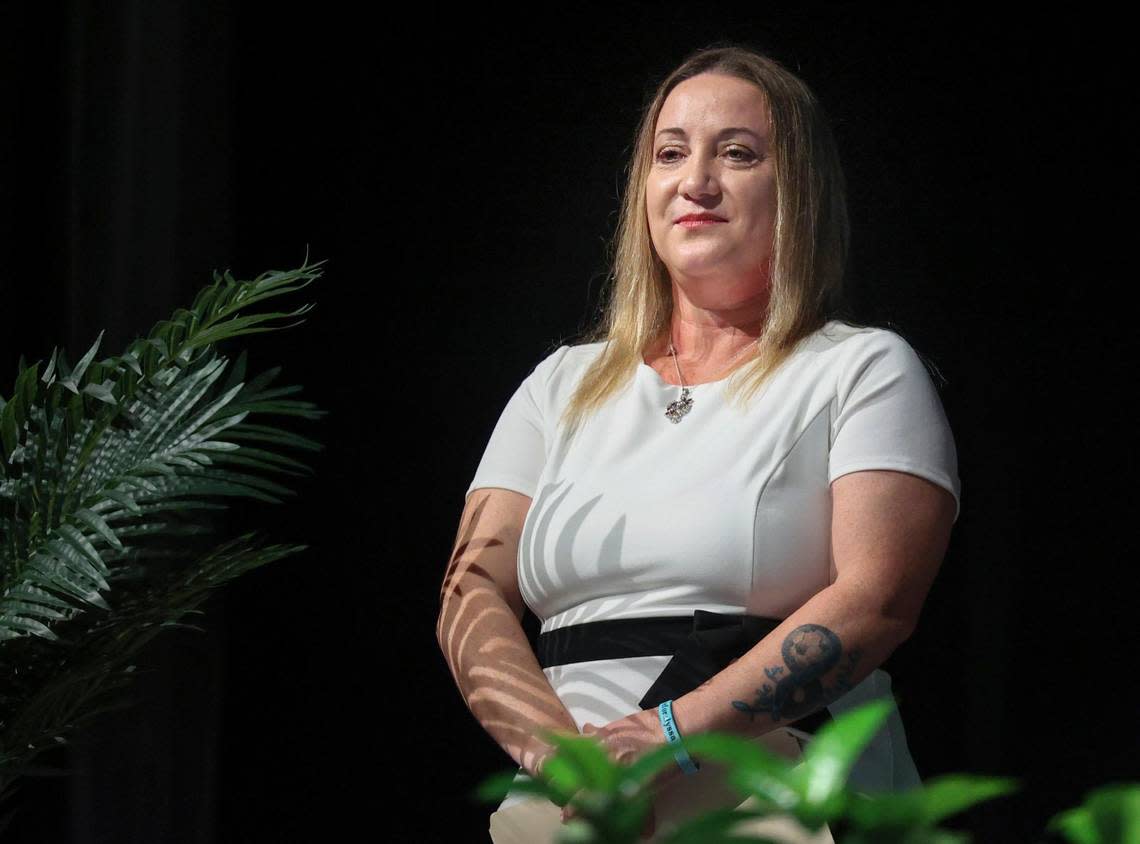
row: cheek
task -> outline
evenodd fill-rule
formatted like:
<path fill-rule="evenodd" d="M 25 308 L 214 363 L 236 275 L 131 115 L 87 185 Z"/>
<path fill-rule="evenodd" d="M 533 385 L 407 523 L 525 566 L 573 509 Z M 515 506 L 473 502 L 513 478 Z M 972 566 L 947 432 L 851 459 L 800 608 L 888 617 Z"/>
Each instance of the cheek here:
<path fill-rule="evenodd" d="M 773 230 L 776 214 L 776 204 L 774 195 L 768 192 L 763 192 L 754 197 L 750 215 L 751 219 L 751 228 L 758 233 L 767 232 Z"/>
<path fill-rule="evenodd" d="M 668 211 L 668 204 L 667 200 L 660 191 L 651 187 L 647 190 L 645 199 L 647 219 L 650 229 L 656 232 L 662 232 L 667 224 L 665 217 Z"/>
<path fill-rule="evenodd" d="M 647 209 L 651 216 L 659 216 L 662 211 L 662 202 L 663 200 L 661 187 L 650 182 L 646 189 L 645 196 Z"/>
<path fill-rule="evenodd" d="M 758 218 L 763 218 L 774 216 L 776 204 L 776 190 L 774 174 L 766 173 L 759 173 L 746 184 L 741 186 L 743 191 L 747 193 L 747 203 L 752 209 L 753 215 Z"/>

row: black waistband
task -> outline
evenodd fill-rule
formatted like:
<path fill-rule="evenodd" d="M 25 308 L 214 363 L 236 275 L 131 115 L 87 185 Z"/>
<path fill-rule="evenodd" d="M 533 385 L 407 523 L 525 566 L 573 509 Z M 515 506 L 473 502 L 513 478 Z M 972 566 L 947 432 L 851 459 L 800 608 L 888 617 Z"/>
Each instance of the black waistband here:
<path fill-rule="evenodd" d="M 604 620 L 566 626 L 539 635 L 536 650 L 539 663 L 543 668 L 586 661 L 661 655 L 673 656 L 639 703 L 642 709 L 654 708 L 663 701 L 677 698 L 696 688 L 749 650 L 784 620 L 746 614 L 726 614 L 697 609 L 693 615 Z M 825 708 L 787 724 L 808 733 L 812 733 L 832 718 Z"/>

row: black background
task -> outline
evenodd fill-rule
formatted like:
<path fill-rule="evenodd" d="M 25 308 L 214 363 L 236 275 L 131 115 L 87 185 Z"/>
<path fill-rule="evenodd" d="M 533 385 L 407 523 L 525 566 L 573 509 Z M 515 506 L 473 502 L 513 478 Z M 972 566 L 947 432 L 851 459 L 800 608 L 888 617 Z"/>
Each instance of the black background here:
<path fill-rule="evenodd" d="M 512 764 L 465 708 L 434 639 L 439 587 L 466 489 L 502 404 L 553 342 L 578 333 L 594 315 L 637 113 L 656 82 L 691 50 L 727 37 L 768 51 L 808 81 L 830 114 L 850 185 L 853 297 L 864 320 L 894 323 L 946 378 L 940 392 L 957 442 L 964 507 L 919 630 L 889 661 L 913 753 L 924 777 L 957 770 L 1022 777 L 1024 791 L 958 815 L 953 824 L 985 841 L 1040 841 L 1046 819 L 1102 783 L 1136 777 L 1131 602 L 1123 577 L 1131 567 L 1133 342 L 1130 258 L 1135 246 L 1123 179 L 1132 159 L 1124 76 L 1128 53 L 1113 42 L 1113 23 L 1082 6 L 1064 19 L 995 18 L 993 7 L 870 11 L 866 4 L 625 5 L 599 15 L 577 7 L 534 7 L 513 15 L 421 7 L 384 22 L 353 7 L 157 2 L 97 5 L 77 1 L 4 5 L 0 86 L 1 393 L 9 396 L 19 356 L 46 361 L 57 344 L 75 361 L 105 328 L 100 357 L 117 353 L 228 267 L 240 278 L 325 259 L 324 277 L 284 304 L 318 303 L 302 326 L 246 338 L 254 372 L 276 365 L 330 416 L 296 428 L 327 444 L 292 501 L 236 510 L 231 524 L 310 548 L 237 580 L 210 601 L 205 634 L 173 630 L 149 654 L 136 705 L 45 759 L 74 775 L 26 780 L 7 840 L 76 842 L 329 840 L 346 836 L 400 840 L 484 841 L 489 808 L 467 799 L 477 781 Z"/>

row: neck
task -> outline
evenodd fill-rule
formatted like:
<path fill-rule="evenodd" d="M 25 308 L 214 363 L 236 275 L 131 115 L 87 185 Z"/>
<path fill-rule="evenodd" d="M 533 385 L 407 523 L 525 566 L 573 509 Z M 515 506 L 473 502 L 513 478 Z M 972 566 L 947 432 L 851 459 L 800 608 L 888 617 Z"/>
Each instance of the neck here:
<path fill-rule="evenodd" d="M 704 369 L 727 368 L 745 356 L 762 334 L 767 319 L 769 302 L 768 289 L 755 296 L 726 308 L 710 308 L 694 305 L 683 290 L 674 290 L 674 304 L 668 328 L 660 340 L 659 348 L 662 354 L 668 354 L 670 341 L 681 365 Z"/>
<path fill-rule="evenodd" d="M 729 326 L 719 327 L 699 327 L 674 319 L 671 325 L 671 332 L 663 337 L 663 354 L 673 354 L 681 366 L 711 370 L 728 368 L 743 358 L 753 349 L 762 332 L 760 327 Z"/>

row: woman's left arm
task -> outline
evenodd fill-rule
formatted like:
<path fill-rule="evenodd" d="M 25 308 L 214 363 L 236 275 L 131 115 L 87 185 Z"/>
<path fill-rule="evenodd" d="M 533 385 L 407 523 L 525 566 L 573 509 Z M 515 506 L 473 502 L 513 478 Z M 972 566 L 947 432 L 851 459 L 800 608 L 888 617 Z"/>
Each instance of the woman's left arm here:
<path fill-rule="evenodd" d="M 811 598 L 749 651 L 694 690 L 673 701 L 674 718 L 682 736 L 715 730 L 755 737 L 787 725 L 832 703 L 876 669 L 914 631 L 923 605 L 947 549 L 956 506 L 954 495 L 930 481 L 902 471 L 868 470 L 842 475 L 832 483 L 832 550 L 836 572 L 836 580 Z"/>
<path fill-rule="evenodd" d="M 944 557 L 956 510 L 955 496 L 938 485 L 910 473 L 882 470 L 864 470 L 842 475 L 832 482 L 832 553 L 837 573 L 835 582 L 814 595 L 754 647 L 697 688 L 673 701 L 673 717 L 682 737 L 717 730 L 755 737 L 789 724 L 827 706 L 871 673 L 914 631 L 924 601 Z M 619 763 L 627 764 L 656 747 L 667 744 L 655 708 L 635 713 L 600 727 L 587 723 L 581 732 L 598 738 Z M 658 784 L 683 776 L 679 767 L 669 766 L 658 775 Z M 656 827 L 653 812 L 648 815 L 648 831 Z M 564 819 L 574 814 L 570 807 L 563 812 Z"/>

